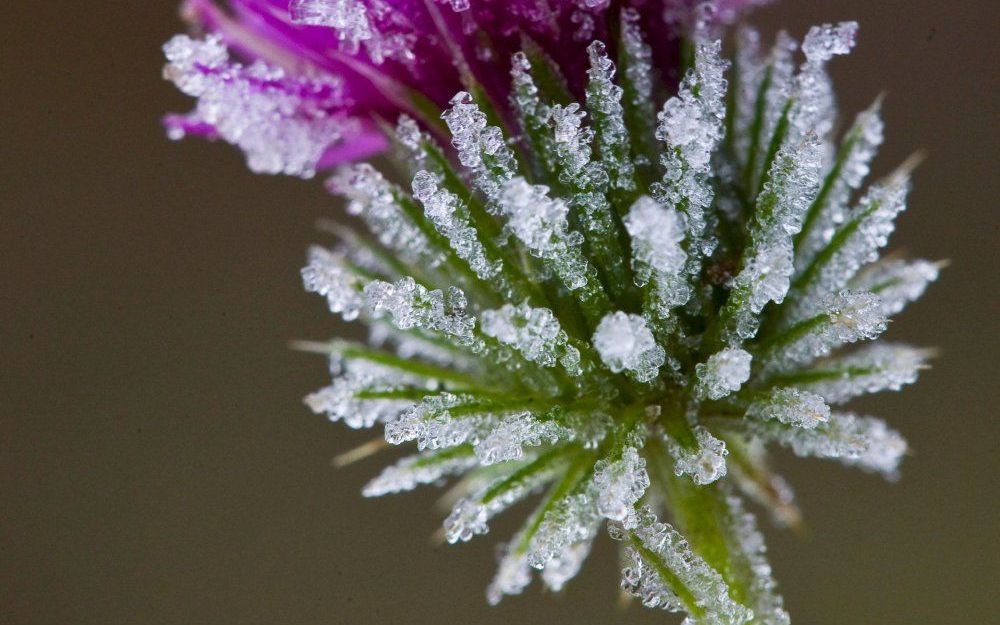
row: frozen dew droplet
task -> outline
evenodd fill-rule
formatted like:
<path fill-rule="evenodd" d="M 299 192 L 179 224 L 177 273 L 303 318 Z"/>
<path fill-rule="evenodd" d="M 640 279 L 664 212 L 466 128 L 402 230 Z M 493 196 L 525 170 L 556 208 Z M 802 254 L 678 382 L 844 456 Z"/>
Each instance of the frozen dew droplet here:
<path fill-rule="evenodd" d="M 380 475 L 366 484 L 362 491 L 363 496 L 372 497 L 412 490 L 421 484 L 431 484 L 437 482 L 446 476 L 463 473 L 477 464 L 476 458 L 471 455 L 461 455 L 453 457 L 436 458 L 431 454 L 406 457 L 383 470 Z"/>
<path fill-rule="evenodd" d="M 635 512 L 634 507 L 649 486 L 650 480 L 645 468 L 646 462 L 639 454 L 637 448 L 629 446 L 624 448 L 619 459 L 612 461 L 605 459 L 600 461 L 595 465 L 593 483 L 597 494 L 597 508 L 600 515 L 608 519 L 622 522 L 625 527 L 631 527 L 635 522 Z"/>
<path fill-rule="evenodd" d="M 774 419 L 787 425 L 809 429 L 828 421 L 830 416 L 830 409 L 826 404 L 821 396 L 811 392 L 790 388 L 777 388 L 767 398 L 754 402 L 747 410 L 747 416 L 762 419 Z"/>
<path fill-rule="evenodd" d="M 743 349 L 735 348 L 725 348 L 709 357 L 705 363 L 699 363 L 696 367 L 697 384 L 696 391 L 700 396 L 713 400 L 718 400 L 738 390 L 749 379 L 752 356 Z"/>
<path fill-rule="evenodd" d="M 475 444 L 475 453 L 482 466 L 522 459 L 525 446 L 538 446 L 544 444 L 553 444 L 562 439 L 571 438 L 572 432 L 556 423 L 540 420 L 528 412 L 520 412 L 504 418 L 481 440 Z"/>
<path fill-rule="evenodd" d="M 725 476 L 727 472 L 727 467 L 725 457 L 728 453 L 725 443 L 711 434 L 707 429 L 699 425 L 691 427 L 696 440 L 697 447 L 693 449 L 686 448 L 670 437 L 665 435 L 668 450 L 674 459 L 674 472 L 677 476 L 688 475 L 697 485 L 704 485 L 712 483 Z"/>
<path fill-rule="evenodd" d="M 656 341 L 644 318 L 640 316 L 619 311 L 609 314 L 602 319 L 595 331 L 592 342 L 605 365 L 613 372 L 629 371 L 639 383 L 652 381 L 658 374 L 659 368 L 665 363 L 665 351 Z"/>

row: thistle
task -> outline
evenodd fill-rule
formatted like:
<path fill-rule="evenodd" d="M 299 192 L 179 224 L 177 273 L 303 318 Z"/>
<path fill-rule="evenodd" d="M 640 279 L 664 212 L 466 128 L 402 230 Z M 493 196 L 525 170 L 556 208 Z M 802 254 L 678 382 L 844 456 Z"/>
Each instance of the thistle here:
<path fill-rule="evenodd" d="M 789 623 L 749 501 L 769 512 L 778 525 L 795 525 L 800 517 L 787 483 L 768 467 L 766 446 L 785 447 L 798 456 L 830 458 L 894 480 L 907 447 L 903 438 L 879 419 L 839 409 L 850 398 L 912 384 L 931 353 L 905 345 L 876 342 L 889 321 L 936 279 L 941 264 L 880 256 L 908 193 L 913 162 L 860 190 L 883 135 L 879 100 L 860 114 L 837 141 L 835 100 L 825 64 L 853 47 L 856 23 L 813 27 L 799 46 L 783 32 L 766 52 L 752 29 L 737 32 L 734 62 L 726 60 L 705 19 L 695 21 L 688 67 L 675 91 L 656 113 L 653 100 L 666 89 L 634 9 L 620 12 L 613 53 L 602 39 L 588 45 L 585 78 L 563 75 L 563 66 L 531 44 L 510 56 L 508 101 L 501 105 L 484 90 L 458 91 L 440 116 L 451 142 L 446 148 L 436 126 L 403 113 L 393 127 L 384 126 L 401 180 L 363 163 L 343 165 L 327 182 L 370 233 L 328 223 L 338 242 L 331 248 L 314 247 L 302 272 L 306 289 L 324 296 L 332 313 L 368 326 L 368 342 L 302 343 L 303 348 L 329 354 L 333 382 L 305 399 L 310 408 L 352 428 L 382 426 L 387 444 L 417 447 L 363 487 L 364 496 L 378 496 L 454 479 L 442 536 L 453 544 L 487 533 L 490 519 L 524 498 L 538 501 L 519 531 L 505 542 L 487 596 L 490 604 L 523 591 L 537 571 L 546 587 L 559 591 L 578 571 L 603 527 L 620 545 L 623 589 L 649 606 L 688 614 L 690 624 Z M 353 459 L 383 448 L 375 441 L 349 455 Z"/>

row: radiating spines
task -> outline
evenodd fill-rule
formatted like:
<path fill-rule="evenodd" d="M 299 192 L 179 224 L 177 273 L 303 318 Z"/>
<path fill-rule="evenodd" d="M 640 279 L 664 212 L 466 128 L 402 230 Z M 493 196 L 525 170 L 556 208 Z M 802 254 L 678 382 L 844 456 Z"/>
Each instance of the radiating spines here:
<path fill-rule="evenodd" d="M 412 490 L 420 485 L 435 483 L 450 475 L 460 474 L 476 466 L 477 460 L 470 447 L 466 446 L 450 448 L 434 452 L 408 456 L 385 468 L 379 475 L 364 486 L 361 493 L 366 497 L 374 497 Z"/>
<path fill-rule="evenodd" d="M 304 399 L 304 403 L 316 414 L 325 414 L 330 421 L 341 422 L 354 429 L 371 427 L 380 422 L 390 422 L 412 405 L 412 401 L 404 399 L 362 399 L 357 396 L 359 392 L 374 390 L 389 390 L 418 381 L 383 368 L 359 362 L 347 362 L 337 373 L 330 385 L 310 394 Z"/>
<path fill-rule="evenodd" d="M 666 318 L 670 310 L 684 304 L 690 296 L 691 289 L 683 273 L 687 256 L 682 244 L 685 236 L 684 217 L 675 209 L 665 207 L 648 196 L 641 196 L 633 204 L 624 218 L 624 225 L 631 238 L 632 264 L 636 285 L 644 288 L 648 310 L 660 320 Z"/>
<path fill-rule="evenodd" d="M 442 117 L 452 135 L 452 145 L 456 150 L 460 163 L 472 172 L 475 185 L 487 199 L 487 207 L 496 213 L 500 193 L 505 183 L 515 176 L 517 168 L 516 160 L 512 151 L 507 145 L 502 132 L 498 127 L 488 125 L 487 116 L 468 92 L 459 92 L 450 100 L 450 108 L 443 113 Z"/>
<path fill-rule="evenodd" d="M 495 515 L 517 502 L 523 499 L 551 480 L 565 468 L 566 457 L 576 449 L 570 445 L 561 445 L 541 453 L 529 462 L 525 462 L 519 465 L 513 463 L 502 466 L 511 467 L 508 472 L 488 482 L 483 487 L 472 494 L 456 502 L 451 512 L 444 522 L 445 538 L 450 543 L 469 541 L 475 535 L 485 534 L 488 530 L 487 522 Z"/>
<path fill-rule="evenodd" d="M 751 354 L 740 348 L 725 348 L 713 354 L 703 363 L 696 364 L 696 376 L 697 380 L 695 392 L 698 397 L 713 400 L 721 399 L 739 390 L 750 377 L 752 358 Z"/>
<path fill-rule="evenodd" d="M 674 460 L 674 473 L 677 477 L 688 475 L 695 484 L 702 486 L 713 483 L 727 474 L 726 458 L 728 451 L 724 441 L 716 437 L 706 428 L 700 425 L 696 425 L 691 428 L 694 441 L 687 445 L 666 434 L 664 436 L 667 449 Z"/>
<path fill-rule="evenodd" d="M 591 483 L 577 491 L 556 501 L 544 514 L 525 551 L 529 565 L 540 570 L 545 569 L 569 550 L 582 543 L 589 543 L 596 535 L 602 520 L 598 510 L 596 494 Z"/>
<path fill-rule="evenodd" d="M 516 349 L 528 360 L 546 367 L 552 367 L 559 363 L 570 376 L 579 376 L 582 372 L 580 351 L 570 341 L 568 336 L 551 310 L 546 308 L 534 308 L 525 303 L 515 306 L 508 303 L 497 309 L 483 311 L 480 316 L 482 330 L 484 334 Z"/>
<path fill-rule="evenodd" d="M 498 463 L 523 459 L 525 447 L 535 447 L 545 444 L 553 444 L 558 441 L 573 438 L 573 431 L 553 421 L 538 417 L 527 411 L 522 411 L 508 415 L 501 420 L 484 436 L 474 444 L 475 454 L 481 464 L 486 466 Z"/>
<path fill-rule="evenodd" d="M 345 197 L 348 201 L 346 209 L 349 214 L 360 216 L 368 228 L 377 238 L 380 244 L 406 262 L 436 265 L 444 260 L 439 251 L 433 248 L 425 233 L 409 218 L 400 202 L 404 201 L 402 191 L 368 163 L 359 163 L 340 168 L 326 183 L 330 192 Z"/>
<path fill-rule="evenodd" d="M 763 99 L 758 107 L 758 98 L 761 86 L 768 72 L 766 59 L 762 58 L 760 34 L 757 30 L 747 25 L 741 25 L 736 32 L 736 52 L 734 64 L 734 91 L 733 96 L 734 110 L 728 112 L 732 119 L 730 131 L 732 155 L 742 167 L 747 165 L 747 157 L 751 147 L 751 138 L 754 132 L 760 133 L 758 114 L 763 107 Z"/>
<path fill-rule="evenodd" d="M 466 313 L 467 300 L 462 292 L 454 286 L 445 290 L 430 290 L 408 277 L 393 283 L 376 280 L 365 285 L 364 290 L 366 305 L 374 318 L 389 316 L 395 326 L 402 330 L 417 328 L 439 333 L 450 338 L 460 345 L 476 350 L 482 348 L 482 340 L 475 335 L 475 319 Z"/>
<path fill-rule="evenodd" d="M 890 258 L 875 263 L 861 270 L 850 283 L 851 288 L 867 290 L 878 295 L 881 301 L 883 310 L 888 317 L 900 312 L 910 303 L 920 298 L 931 283 L 937 280 L 941 270 L 948 263 L 942 262 L 933 262 L 921 259 L 909 261 L 900 259 Z"/>
<path fill-rule="evenodd" d="M 656 137 L 665 144 L 665 151 L 661 159 L 666 175 L 653 191 L 656 199 L 667 206 L 676 208 L 685 214 L 689 254 L 693 255 L 692 260 L 709 255 L 715 247 L 715 240 L 707 230 L 707 211 L 714 196 L 711 180 L 711 157 L 723 135 L 726 82 L 723 74 L 729 63 L 721 58 L 721 42 L 699 42 L 695 55 L 695 63 L 682 82 L 677 96 L 669 99 L 659 114 Z"/>
<path fill-rule="evenodd" d="M 754 612 L 730 598 L 729 590 L 721 575 L 692 550 L 687 541 L 673 527 L 659 521 L 651 508 L 645 507 L 638 512 L 637 528 L 631 530 L 611 524 L 608 529 L 613 537 L 622 541 L 625 563 L 622 573 L 621 589 L 640 599 L 645 606 L 675 612 L 686 611 L 689 615 L 689 622 L 701 625 L 741 625 L 752 618 Z"/>
<path fill-rule="evenodd" d="M 760 345 L 762 367 L 760 371 L 764 375 L 787 372 L 828 354 L 834 349 L 842 345 L 877 338 L 886 328 L 887 320 L 879 297 L 868 292 L 845 290 L 827 299 L 821 307 L 822 312 L 798 323 L 779 333 L 767 337 Z"/>
<path fill-rule="evenodd" d="M 776 388 L 766 397 L 753 402 L 747 409 L 746 416 L 764 420 L 773 419 L 786 425 L 810 429 L 828 421 L 830 417 L 830 409 L 826 404 L 823 397 L 813 392 L 805 391 L 793 388 Z"/>
<path fill-rule="evenodd" d="M 609 178 L 610 186 L 614 190 L 626 192 L 631 191 L 635 188 L 634 172 L 635 166 L 631 156 L 631 147 L 622 104 L 623 89 L 614 80 L 616 67 L 609 57 L 604 43 L 598 40 L 590 44 L 587 49 L 590 65 L 586 95 L 586 103 L 596 131 L 596 148 L 601 163 Z"/>
<path fill-rule="evenodd" d="M 657 375 L 660 367 L 664 364 L 666 356 L 665 351 L 656 341 L 644 318 L 638 315 L 618 311 L 605 316 L 599 323 L 592 338 L 592 343 L 602 361 L 614 373 L 627 372 L 638 382 L 651 382 Z"/>
<path fill-rule="evenodd" d="M 801 272 L 830 240 L 839 226 L 845 221 L 851 193 L 860 187 L 870 170 L 870 164 L 883 140 L 884 125 L 880 114 L 882 98 L 880 96 L 868 109 L 859 113 L 854 123 L 844 136 L 832 167 L 828 171 L 822 187 L 805 218 L 802 231 L 796 236 L 796 269 Z"/>
<path fill-rule="evenodd" d="M 785 378 L 789 382 L 821 396 L 830 404 L 842 404 L 857 396 L 884 391 L 899 391 L 902 386 L 915 383 L 920 371 L 929 367 L 928 361 L 934 355 L 932 350 L 915 348 L 907 345 L 877 342 L 863 347 L 848 354 L 823 361 L 812 368 L 791 374 Z"/>
<path fill-rule="evenodd" d="M 769 179 L 758 197 L 749 229 L 750 242 L 743 253 L 742 268 L 733 280 L 728 300 L 718 315 L 723 342 L 731 344 L 753 337 L 757 332 L 760 313 L 768 302 L 781 302 L 788 291 L 793 270 L 793 249 L 791 237 L 800 229 L 806 210 L 815 196 L 819 184 L 820 146 L 815 137 L 808 136 L 802 143 L 782 146 L 775 158 L 769 174 Z"/>
<path fill-rule="evenodd" d="M 521 177 L 514 177 L 504 184 L 499 197 L 499 209 L 507 219 L 506 227 L 525 247 L 533 255 L 543 260 L 569 290 L 575 292 L 583 305 L 585 314 L 593 318 L 602 314 L 609 304 L 592 265 L 584 257 L 582 249 L 583 238 L 580 233 L 570 228 L 568 220 L 569 207 L 562 199 L 549 197 L 549 188 L 543 185 L 532 185 Z"/>
<path fill-rule="evenodd" d="M 858 26 L 857 22 L 842 22 L 836 25 L 828 24 L 812 27 L 802 41 L 802 50 L 806 58 L 797 75 L 792 105 L 789 115 L 791 137 L 801 136 L 811 132 L 822 138 L 826 138 L 833 128 L 836 121 L 836 108 L 831 81 L 826 71 L 826 64 L 833 56 L 848 54 L 853 47 Z"/>
<path fill-rule="evenodd" d="M 748 431 L 752 434 L 777 443 L 792 450 L 797 456 L 839 459 L 844 464 L 858 467 L 866 471 L 879 473 L 888 479 L 895 479 L 898 475 L 898 466 L 907 449 L 906 441 L 900 434 L 891 429 L 880 419 L 848 413 L 832 413 L 827 423 L 812 429 L 805 429 L 785 426 L 748 422 Z"/>
<path fill-rule="evenodd" d="M 730 494 L 725 497 L 728 514 L 726 521 L 733 550 L 737 552 L 746 565 L 749 578 L 747 582 L 748 606 L 753 612 L 753 623 L 761 625 L 790 625 L 790 619 L 782 598 L 777 592 L 777 584 L 773 576 L 772 568 L 766 557 L 766 548 L 763 536 L 759 530 L 754 515 L 746 510 L 740 497 Z"/>
<path fill-rule="evenodd" d="M 646 470 L 646 463 L 635 447 L 627 446 L 622 451 L 621 456 L 614 460 L 607 458 L 598 461 L 594 468 L 593 488 L 597 493 L 597 511 L 604 518 L 622 523 L 625 528 L 632 528 L 637 521 L 635 517 L 635 506 L 651 483 Z"/>
<path fill-rule="evenodd" d="M 804 318 L 817 310 L 826 297 L 846 287 L 862 265 L 877 260 L 881 248 L 885 246 L 893 230 L 895 217 L 905 209 L 910 185 L 908 172 L 903 170 L 882 183 L 873 185 L 826 245 L 796 277 L 794 283 L 797 295 L 789 309 L 786 319 L 792 321 Z"/>
<path fill-rule="evenodd" d="M 312 79 L 291 75 L 281 68 L 271 66 L 259 60 L 248 66 L 231 61 L 221 36 L 213 33 L 201 41 L 182 34 L 175 36 L 162 47 L 168 62 L 163 75 L 186 94 L 197 98 L 196 108 L 185 116 L 172 116 L 166 120 L 169 138 L 180 139 L 189 131 L 221 138 L 244 151 L 248 167 L 255 173 L 282 174 L 311 178 L 326 150 L 337 142 L 358 134 L 361 125 L 359 120 L 330 112 L 342 108 L 345 101 L 341 81 L 331 76 Z"/>
<path fill-rule="evenodd" d="M 445 237 L 457 256 L 468 264 L 469 268 L 482 280 L 492 284 L 501 292 L 510 292 L 511 288 L 502 275 L 502 260 L 495 258 L 491 258 L 479 238 L 478 232 L 471 223 L 466 205 L 457 195 L 439 186 L 438 178 L 426 170 L 419 170 L 412 180 L 413 196 L 424 205 L 424 213 L 441 235 Z"/>
<path fill-rule="evenodd" d="M 385 429 L 385 438 L 388 443 L 396 445 L 415 440 L 419 450 L 429 449 L 433 450 L 461 445 L 488 431 L 491 419 L 489 414 L 476 414 L 453 416 L 450 411 L 470 401 L 470 398 L 452 393 L 443 392 L 436 394 L 428 394 L 418 402 L 399 414 L 398 418 L 386 422 Z"/>
<path fill-rule="evenodd" d="M 356 319 L 364 307 L 363 288 L 363 280 L 343 265 L 341 257 L 319 246 L 312 246 L 309 252 L 307 265 L 300 271 L 306 291 L 316 293 L 326 298 L 330 311 L 341 316 L 346 322 Z"/>
<path fill-rule="evenodd" d="M 656 107 L 653 95 L 654 79 L 654 71 L 651 58 L 652 54 L 650 47 L 646 42 L 639 23 L 640 17 L 634 8 L 624 8 L 621 13 L 621 36 L 619 56 L 621 71 L 619 77 L 622 87 L 624 119 L 630 135 L 637 172 L 648 173 L 654 164 L 654 141 Z"/>

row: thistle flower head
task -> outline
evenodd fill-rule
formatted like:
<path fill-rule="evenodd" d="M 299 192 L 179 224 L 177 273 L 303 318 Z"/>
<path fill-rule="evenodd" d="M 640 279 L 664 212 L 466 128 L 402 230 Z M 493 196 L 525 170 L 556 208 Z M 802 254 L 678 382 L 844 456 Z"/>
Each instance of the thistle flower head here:
<path fill-rule="evenodd" d="M 165 76 L 198 102 L 191 113 L 168 115 L 164 121 L 171 139 L 191 135 L 223 140 L 242 149 L 252 172 L 311 177 L 318 170 L 380 152 L 388 145 L 377 124 L 406 113 L 443 138 L 445 134 L 437 113 L 458 90 L 466 89 L 494 102 L 505 102 L 510 86 L 506 78 L 511 55 L 526 45 L 546 55 L 567 80 L 566 86 L 576 92 L 582 89 L 586 58 L 585 45 L 596 39 L 607 40 L 621 5 L 635 4 L 638 18 L 664 41 L 655 51 L 655 61 L 663 77 L 674 76 L 679 58 L 679 29 L 701 17 L 693 0 L 617 1 L 609 0 L 184 0 L 182 14 L 199 30 L 209 34 L 201 40 L 182 34 L 164 45 L 167 61 Z M 710 19 L 716 25 L 732 21 L 744 5 L 759 4 L 764 0 L 722 0 L 712 4 Z"/>
<path fill-rule="evenodd" d="M 335 225 L 336 243 L 330 249 L 314 248 L 302 273 L 306 288 L 325 297 L 331 312 L 368 325 L 369 341 L 307 344 L 330 356 L 333 382 L 306 399 L 311 409 L 354 428 L 382 426 L 387 443 L 416 447 L 363 488 L 368 497 L 456 479 L 442 535 L 454 544 L 488 533 L 491 519 L 525 498 L 538 502 L 517 533 L 505 540 L 487 596 L 491 604 L 523 591 L 537 571 L 544 585 L 558 591 L 577 573 L 603 527 L 621 545 L 622 588 L 650 607 L 687 612 L 690 624 L 789 623 L 747 498 L 769 510 L 780 524 L 799 518 L 786 483 L 768 468 L 766 446 L 786 447 L 798 456 L 828 458 L 894 479 L 907 443 L 877 418 L 832 409 L 858 395 L 912 384 L 931 354 L 913 347 L 877 342 L 891 316 L 922 294 L 941 266 L 924 261 L 878 260 L 910 187 L 908 165 L 859 193 L 883 133 L 877 102 L 835 138 L 836 112 L 826 63 L 854 46 L 855 23 L 814 27 L 798 45 L 785 33 L 766 51 L 753 30 L 740 30 L 734 70 L 702 21 L 693 31 L 693 57 L 677 87 L 655 113 L 652 94 L 668 91 L 643 32 L 643 14 L 627 8 L 618 15 L 616 36 L 589 44 L 581 76 L 532 43 L 496 63 L 509 62 L 505 105 L 498 108 L 487 90 L 460 90 L 448 97 L 442 127 L 403 114 L 389 136 L 402 181 L 365 164 L 342 165 L 327 185 L 369 229 L 368 234 Z M 209 47 L 195 74 L 175 77 L 185 91 L 204 94 L 216 65 L 232 84 L 254 79 L 255 69 L 227 66 L 224 53 Z M 294 2 L 300 19 L 318 20 L 319 2 Z M 298 105 L 281 109 L 291 123 L 315 123 L 307 114 Z M 303 89 L 282 75 L 267 84 L 275 90 Z M 341 1 L 336 23 L 363 15 Z M 340 39 L 378 46 L 376 35 L 343 35 Z M 179 67 L 191 62 L 186 48 L 170 60 Z M 607 1 L 572 5 L 606 11 Z"/>

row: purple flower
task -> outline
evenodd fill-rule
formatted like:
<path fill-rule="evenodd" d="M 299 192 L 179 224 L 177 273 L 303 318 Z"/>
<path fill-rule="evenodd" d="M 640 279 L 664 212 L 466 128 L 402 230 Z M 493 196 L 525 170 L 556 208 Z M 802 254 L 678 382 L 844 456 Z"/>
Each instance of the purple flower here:
<path fill-rule="evenodd" d="M 675 81 L 679 48 L 677 34 L 695 18 L 695 0 L 232 0 L 187 0 L 183 6 L 183 16 L 207 36 L 200 40 L 179 34 L 163 47 L 168 61 L 164 73 L 181 91 L 199 100 L 191 113 L 168 115 L 164 121 L 171 139 L 191 135 L 220 138 L 241 148 L 252 171 L 311 177 L 317 169 L 375 154 L 387 146 L 377 123 L 407 113 L 432 130 L 440 126 L 439 112 L 455 93 L 476 84 L 506 117 L 510 57 L 529 38 L 548 54 L 568 78 L 571 91 L 580 94 L 587 58 L 586 45 L 597 38 L 612 46 L 610 34 L 625 5 L 634 9 L 653 43 L 653 60 L 668 82 Z M 744 7 L 767 0 L 719 0 L 707 4 L 713 22 L 731 22 Z"/>

